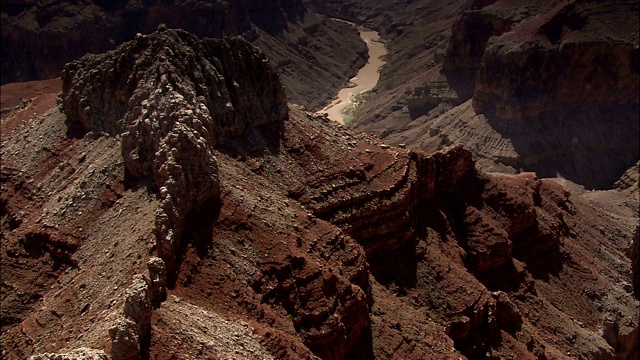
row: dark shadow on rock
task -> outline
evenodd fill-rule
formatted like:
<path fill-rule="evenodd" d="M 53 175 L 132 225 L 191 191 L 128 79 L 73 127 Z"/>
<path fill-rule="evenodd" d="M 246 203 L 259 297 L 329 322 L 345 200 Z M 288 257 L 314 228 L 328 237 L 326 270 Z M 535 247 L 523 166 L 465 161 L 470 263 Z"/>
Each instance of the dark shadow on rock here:
<path fill-rule="evenodd" d="M 87 132 L 79 121 L 73 121 L 67 118 L 64 123 L 67 125 L 66 137 L 70 139 L 81 139 L 85 136 Z"/>
<path fill-rule="evenodd" d="M 75 241 L 64 238 L 59 239 L 54 235 L 48 232 L 42 231 L 31 231 L 26 233 L 21 242 L 26 252 L 33 258 L 39 258 L 48 253 L 53 263 L 52 268 L 55 272 L 62 267 L 66 267 L 77 268 L 78 264 L 77 260 L 73 259 L 73 255 L 79 246 Z"/>
<path fill-rule="evenodd" d="M 417 241 L 413 241 L 401 248 L 381 251 L 375 253 L 367 256 L 371 272 L 375 279 L 382 285 L 390 289 L 400 295 L 406 295 L 408 289 L 415 288 L 417 283 L 417 264 L 419 259 L 416 253 L 416 249 Z"/>
<path fill-rule="evenodd" d="M 491 269 L 481 274 L 475 274 L 475 277 L 492 292 L 499 291 L 503 291 L 509 293 L 515 293 L 522 289 L 523 286 L 529 286 L 526 284 L 527 278 L 527 273 L 525 269 L 518 269 L 512 260 L 505 265 Z"/>
<path fill-rule="evenodd" d="M 212 248 L 214 243 L 213 234 L 213 226 L 220 214 L 221 204 L 215 200 L 211 200 L 201 208 L 192 210 L 185 218 L 186 220 L 181 238 L 181 243 L 176 255 L 176 262 L 173 270 L 167 274 L 167 286 L 171 289 L 175 287 L 178 278 L 180 274 L 182 264 L 186 258 L 188 248 L 192 247 L 200 259 L 207 257 Z"/>
<path fill-rule="evenodd" d="M 152 178 L 140 178 L 134 177 L 125 166 L 123 180 L 123 186 L 124 190 L 129 191 L 135 192 L 143 188 L 147 190 L 148 194 L 153 194 L 157 195 L 159 194 L 157 186 Z"/>
<path fill-rule="evenodd" d="M 454 348 L 464 355 L 469 359 L 485 359 L 487 350 L 490 348 L 489 341 L 486 337 L 489 331 L 489 327 L 485 323 L 480 328 L 472 330 L 474 332 L 469 337 L 462 339 L 454 340 Z M 493 342 L 500 343 L 501 339 L 499 332 Z"/>
<path fill-rule="evenodd" d="M 247 156 L 258 157 L 262 156 L 266 153 L 273 155 L 280 153 L 281 149 L 281 144 L 285 129 L 283 122 L 276 122 L 254 127 L 252 126 L 244 130 L 244 135 L 229 139 L 222 147 L 221 145 L 217 150 L 234 158 L 243 158 Z"/>
<path fill-rule="evenodd" d="M 345 359 L 364 360 L 370 360 L 375 359 L 373 348 L 373 338 L 371 326 L 367 326 L 362 332 L 359 338 L 351 348 L 345 355 Z"/>
<path fill-rule="evenodd" d="M 613 107 L 588 107 L 561 109 L 554 111 L 547 111 L 534 118 L 519 120 L 504 120 L 499 118 L 491 111 L 484 113 L 490 126 L 504 138 L 509 139 L 518 155 L 516 159 L 499 159 L 503 163 L 519 171 L 536 171 L 538 178 L 561 177 L 582 185 L 589 189 L 610 189 L 625 171 L 640 159 L 640 141 L 638 137 L 640 130 L 638 119 L 640 112 L 637 104 Z"/>
<path fill-rule="evenodd" d="M 527 270 L 537 279 L 548 281 L 551 276 L 558 276 L 563 267 L 564 262 L 567 260 L 558 237 L 543 233 L 537 226 L 521 233 L 515 236 L 513 240 L 513 258 L 517 259 L 527 264 Z"/>
<path fill-rule="evenodd" d="M 521 315 L 504 293 L 493 293 L 493 300 L 483 303 L 478 303 L 471 306 L 466 309 L 457 320 L 451 322 L 447 329 L 447 334 L 454 340 L 454 348 L 470 359 L 487 359 L 487 352 L 491 349 L 500 349 L 503 345 L 503 337 L 502 330 L 512 335 L 514 335 L 522 330 L 522 320 Z"/>
<path fill-rule="evenodd" d="M 472 98 L 475 88 L 475 78 L 477 69 L 467 69 L 459 68 L 461 69 L 449 70 L 443 70 L 442 72 L 445 76 L 449 85 L 456 93 L 458 98 L 458 103 L 462 103 Z"/>

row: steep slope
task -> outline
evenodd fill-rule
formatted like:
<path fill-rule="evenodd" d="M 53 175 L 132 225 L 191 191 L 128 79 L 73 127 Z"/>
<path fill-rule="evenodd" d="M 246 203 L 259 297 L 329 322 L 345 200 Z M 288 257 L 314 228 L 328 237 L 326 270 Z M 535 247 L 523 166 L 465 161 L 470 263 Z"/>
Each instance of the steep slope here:
<path fill-rule="evenodd" d="M 2 358 L 22 358 L 45 352 L 67 353 L 82 346 L 102 350 L 113 358 L 276 358 L 280 359 L 493 358 L 634 358 L 638 350 L 638 316 L 628 249 L 638 220 L 637 201 L 628 202 L 618 191 L 588 192 L 576 185 L 537 178 L 535 174 L 503 175 L 477 172 L 471 153 L 458 145 L 430 154 L 387 145 L 372 136 L 345 128 L 286 102 L 278 76 L 260 51 L 240 39 L 201 40 L 183 31 L 165 30 L 133 40 L 106 54 L 86 56 L 65 67 L 60 105 L 43 114 L 38 111 L 38 96 L 32 99 L 33 107 L 14 106 L 2 114 Z"/>
<path fill-rule="evenodd" d="M 366 47 L 352 27 L 316 14 L 305 1 L 219 1 L 104 1 L 85 0 L 81 1 L 52 1 L 44 2 L 22 1 L 3 2 L 1 23 L 2 29 L 2 83 L 59 77 L 64 64 L 87 53 L 101 53 L 135 37 L 137 33 L 147 34 L 156 30 L 160 24 L 189 31 L 201 37 L 241 36 L 259 47 L 267 53 L 278 70 L 287 89 L 289 101 L 315 109 L 323 106 L 366 60 Z"/>

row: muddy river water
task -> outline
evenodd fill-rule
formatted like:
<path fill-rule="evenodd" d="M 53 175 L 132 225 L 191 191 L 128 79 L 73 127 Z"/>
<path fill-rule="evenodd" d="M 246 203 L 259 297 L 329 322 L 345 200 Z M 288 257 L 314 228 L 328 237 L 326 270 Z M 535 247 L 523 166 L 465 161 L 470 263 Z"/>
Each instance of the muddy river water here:
<path fill-rule="evenodd" d="M 385 46 L 380 40 L 378 32 L 361 27 L 359 27 L 360 36 L 365 41 L 368 48 L 369 60 L 350 81 L 349 86 L 341 89 L 335 99 L 327 106 L 318 113 L 328 113 L 328 118 L 344 125 L 349 125 L 354 112 L 362 99 L 358 99 L 358 95 L 370 90 L 377 84 L 380 76 L 379 69 L 385 62 L 380 58 L 387 53 Z"/>

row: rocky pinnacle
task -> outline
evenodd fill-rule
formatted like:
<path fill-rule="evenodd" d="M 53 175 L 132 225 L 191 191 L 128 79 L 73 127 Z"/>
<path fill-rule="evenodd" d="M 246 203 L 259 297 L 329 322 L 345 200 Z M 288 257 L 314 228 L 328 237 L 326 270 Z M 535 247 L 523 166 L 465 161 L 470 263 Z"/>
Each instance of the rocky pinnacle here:
<path fill-rule="evenodd" d="M 233 139 L 242 136 L 260 144 L 258 127 L 277 126 L 287 117 L 286 97 L 277 75 L 262 52 L 240 38 L 219 40 L 209 39 L 202 40 L 184 31 L 162 29 L 148 37 L 142 35 L 112 51 L 99 55 L 88 55 L 67 65 L 63 72 L 62 106 L 68 117 L 68 129 L 78 131 L 80 135 L 90 133 L 94 136 L 109 136 L 121 139 L 123 158 L 128 175 L 135 179 L 151 179 L 161 198 L 162 208 L 156 216 L 157 253 L 166 262 L 169 273 L 173 268 L 185 220 L 189 213 L 217 203 L 219 195 L 218 165 L 211 149 L 225 146 L 238 148 Z"/>

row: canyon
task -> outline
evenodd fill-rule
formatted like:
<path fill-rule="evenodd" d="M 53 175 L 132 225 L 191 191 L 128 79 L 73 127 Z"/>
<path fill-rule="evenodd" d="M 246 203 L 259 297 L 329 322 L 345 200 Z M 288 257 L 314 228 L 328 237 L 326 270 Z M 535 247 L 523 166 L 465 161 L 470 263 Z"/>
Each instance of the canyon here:
<path fill-rule="evenodd" d="M 563 177 L 592 189 L 610 189 L 618 178 L 638 161 L 638 89 L 640 85 L 638 69 L 638 2 L 620 0 L 602 4 L 596 1 L 541 1 L 534 3 L 519 1 L 474 1 L 467 4 L 452 2 L 438 6 L 422 1 L 404 1 L 402 6 L 363 0 L 321 2 L 321 12 L 329 14 L 344 13 L 347 19 L 363 23 L 379 32 L 389 45 L 389 65 L 382 69 L 380 82 L 352 122 L 353 127 L 377 135 L 389 143 L 427 151 L 435 151 L 454 143 L 462 143 L 473 152 L 480 168 L 486 171 L 510 172 L 533 171 L 544 177 Z"/>
<path fill-rule="evenodd" d="M 198 8 L 204 17 L 215 16 L 223 36 L 198 33 L 204 24 L 170 24 L 166 15 L 208 2 L 145 2 L 143 9 L 131 10 L 138 2 L 78 1 L 66 9 L 60 1 L 49 4 L 15 0 L 3 5 L 3 65 L 0 187 L 2 359 L 64 359 L 633 359 L 637 358 L 640 335 L 638 250 L 639 166 L 637 154 L 637 98 L 633 98 L 635 39 L 613 41 L 612 27 L 596 20 L 617 13 L 622 24 L 634 20 L 622 15 L 638 3 L 546 2 L 524 6 L 518 1 L 451 2 L 401 1 L 402 5 L 364 0 L 210 2 L 212 7 Z M 41 68 L 61 77 L 23 82 L 4 83 L 5 70 L 5 27 L 25 40 L 18 20 L 52 14 L 50 26 L 91 13 L 105 20 L 101 24 L 134 11 L 150 28 L 89 54 Z M 353 27 L 328 17 L 338 17 L 379 31 L 389 51 L 378 82 L 348 128 L 317 112 L 367 60 L 366 47 Z M 563 82 L 550 81 L 559 57 L 577 61 L 576 50 L 590 74 L 565 72 Z M 602 39 L 584 42 L 582 31 L 610 37 L 611 47 L 600 48 Z M 549 96 L 528 97 L 518 93 L 524 85 Z M 537 149 L 529 144 L 532 134 L 547 133 Z M 610 63 L 594 70 L 598 59 L 611 51 Z M 532 58 L 539 59 L 531 73 L 521 73 Z M 469 29 L 485 28 L 480 37 L 469 36 Z M 330 82 L 318 82 L 325 71 L 332 74 Z M 608 84 L 610 72 L 625 78 Z M 58 40 L 76 47 L 72 35 Z M 566 141 L 574 150 L 559 155 Z M 586 86 L 592 79 L 605 88 Z"/>

